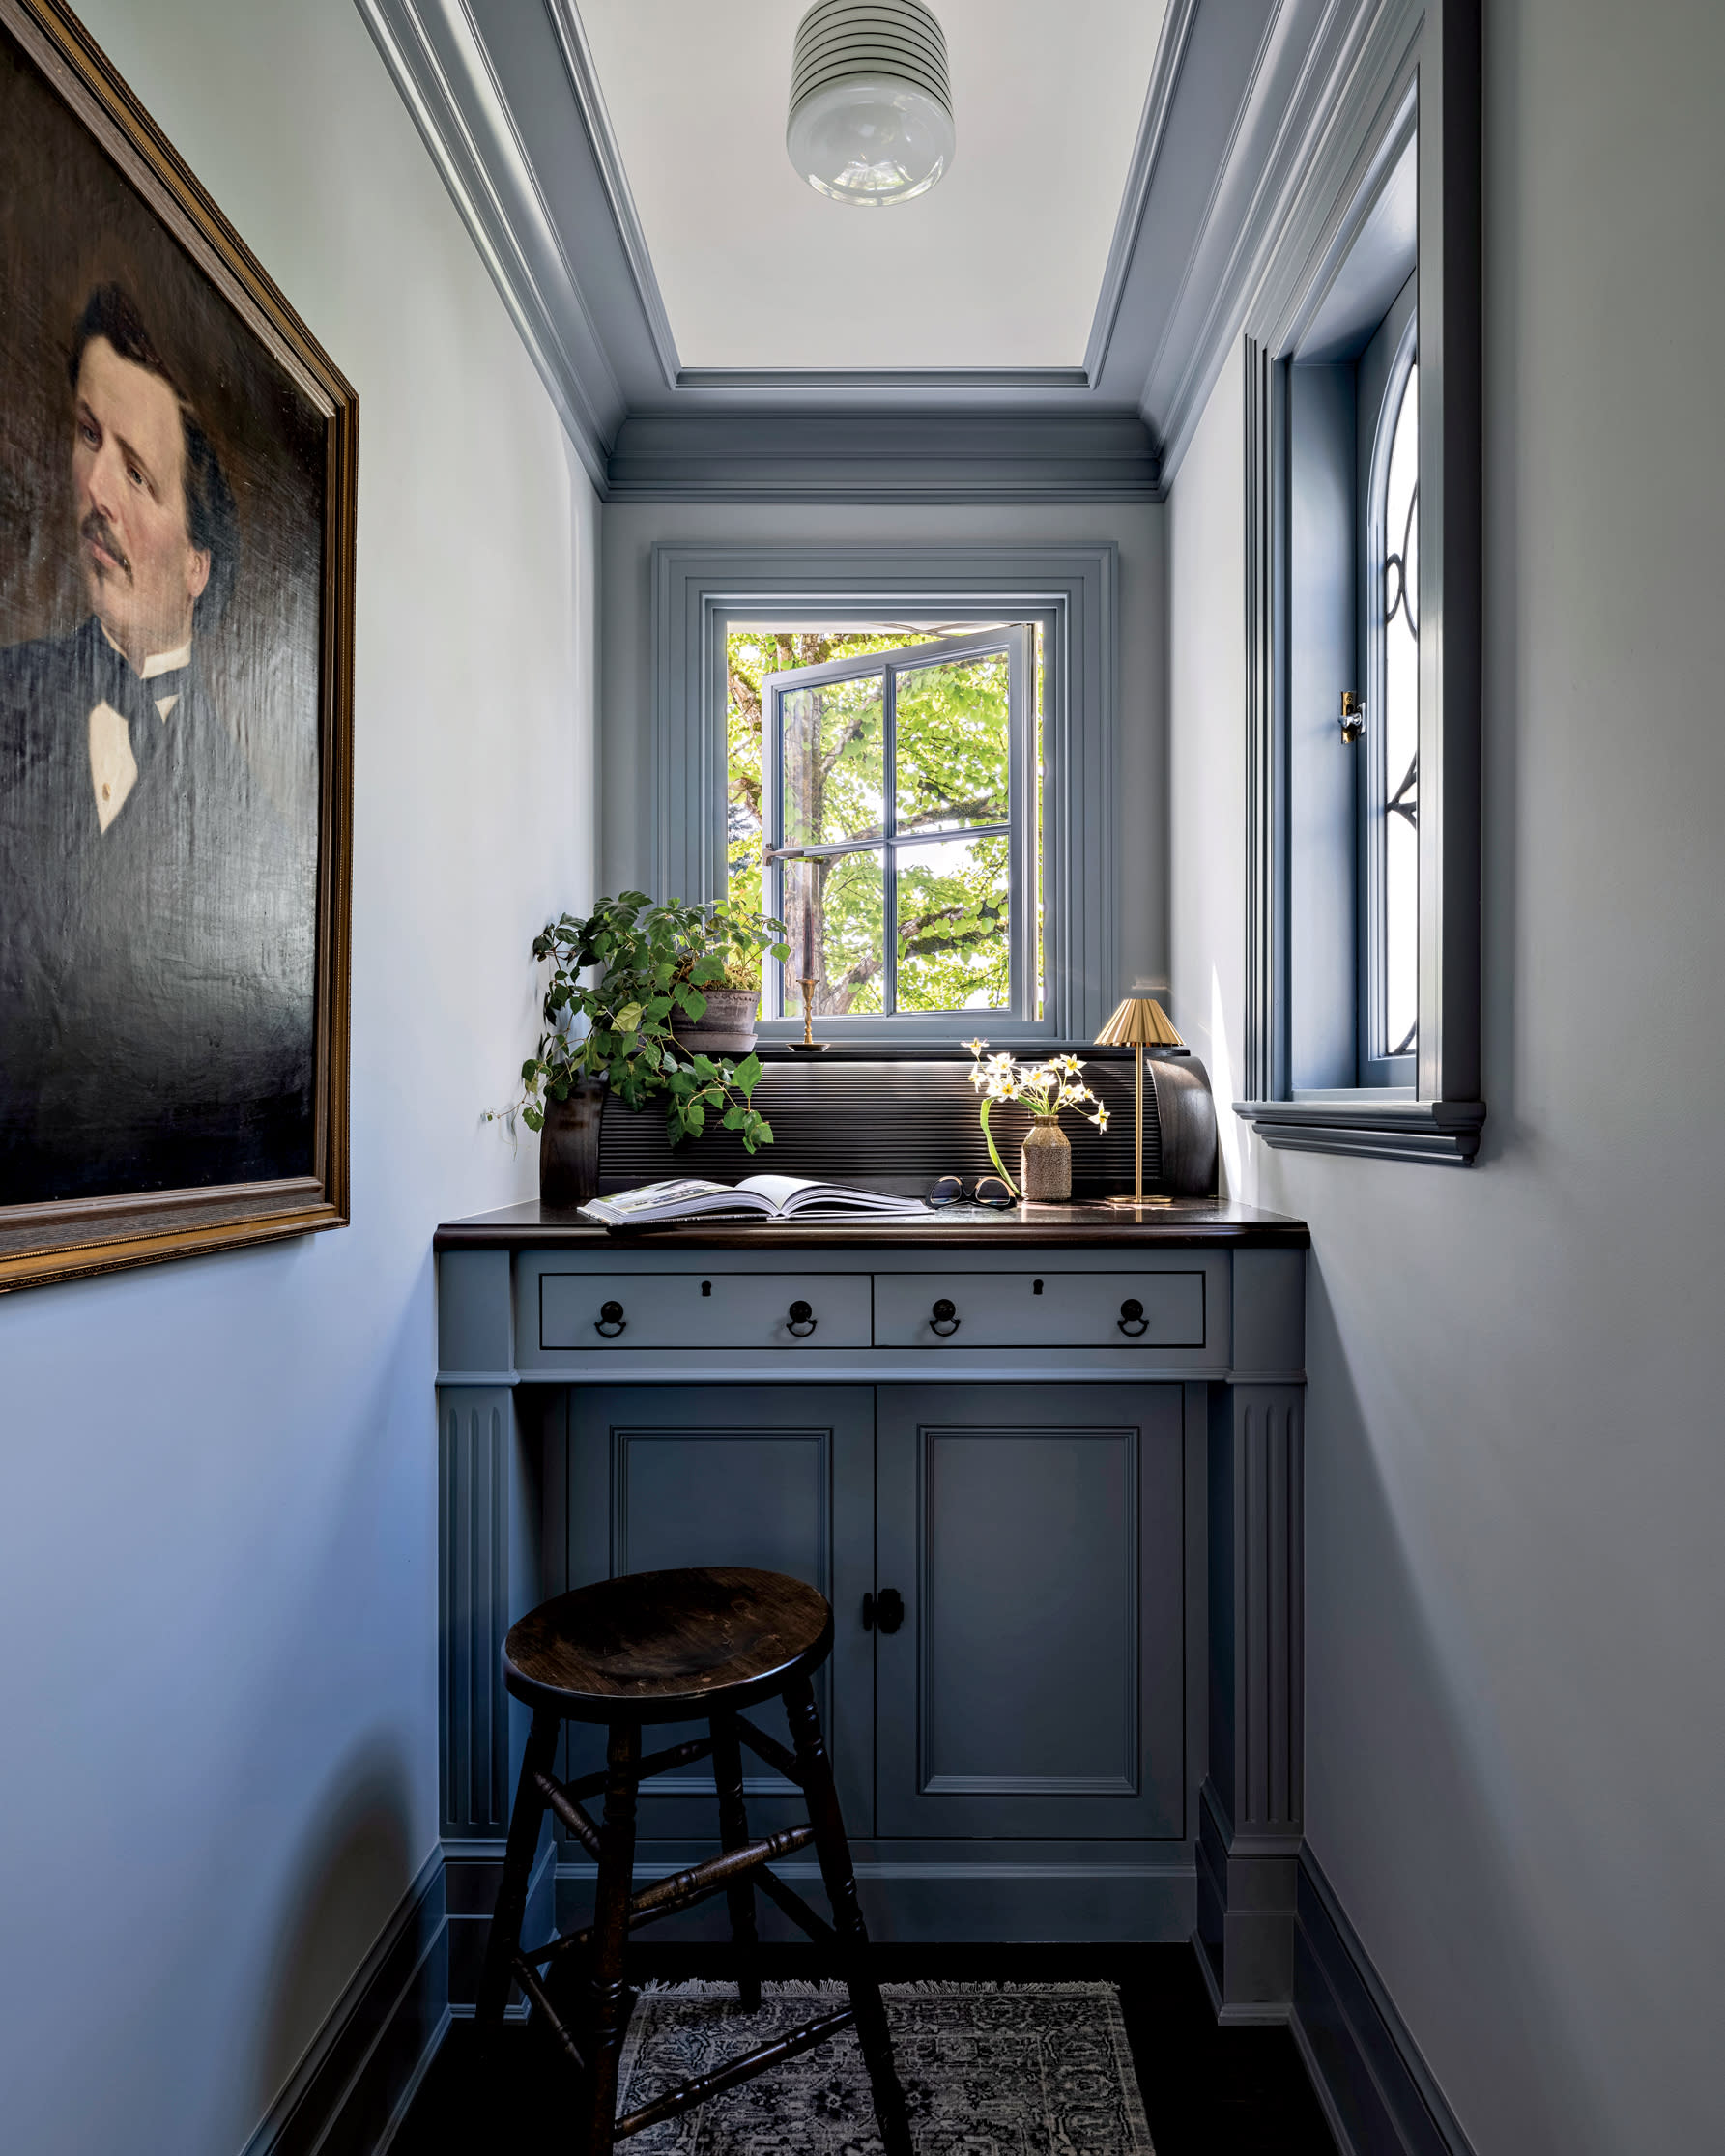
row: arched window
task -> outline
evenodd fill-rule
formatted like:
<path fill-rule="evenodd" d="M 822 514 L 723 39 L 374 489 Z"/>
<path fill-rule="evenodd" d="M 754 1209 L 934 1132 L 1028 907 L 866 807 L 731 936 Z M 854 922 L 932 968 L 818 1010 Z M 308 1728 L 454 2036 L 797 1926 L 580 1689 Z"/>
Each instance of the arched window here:
<path fill-rule="evenodd" d="M 1399 344 L 1377 417 L 1372 447 L 1366 595 L 1369 671 L 1366 715 L 1367 768 L 1365 794 L 1365 993 L 1362 1012 L 1366 1061 L 1391 1082 L 1410 1082 L 1417 1046 L 1419 980 L 1419 380 L 1416 317 L 1410 319 Z"/>

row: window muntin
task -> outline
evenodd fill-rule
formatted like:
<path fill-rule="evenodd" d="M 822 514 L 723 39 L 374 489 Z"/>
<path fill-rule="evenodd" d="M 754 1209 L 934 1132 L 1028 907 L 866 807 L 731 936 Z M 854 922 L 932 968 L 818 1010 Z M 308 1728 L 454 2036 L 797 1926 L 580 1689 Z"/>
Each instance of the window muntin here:
<path fill-rule="evenodd" d="M 1369 668 L 1364 844 L 1366 874 L 1366 993 L 1362 1015 L 1366 1082 L 1412 1083 L 1418 1038 L 1419 951 L 1419 381 L 1416 316 L 1410 318 L 1398 345 L 1376 419 L 1371 447 L 1369 569 L 1366 585 Z"/>
<path fill-rule="evenodd" d="M 815 982 L 813 1010 L 823 1017 L 906 1019 L 969 1012 L 1041 1018 L 1039 682 L 1033 628 L 1019 624 L 885 648 L 871 635 L 857 637 L 863 647 L 824 663 L 771 673 L 761 682 L 760 903 L 787 922 L 792 959 L 762 981 L 762 1018 L 800 1018 L 805 962 Z M 733 839 L 747 822 L 748 758 L 733 758 L 730 821 Z M 737 869 L 747 872 L 746 844 L 732 847 L 733 895 L 746 896 Z"/>

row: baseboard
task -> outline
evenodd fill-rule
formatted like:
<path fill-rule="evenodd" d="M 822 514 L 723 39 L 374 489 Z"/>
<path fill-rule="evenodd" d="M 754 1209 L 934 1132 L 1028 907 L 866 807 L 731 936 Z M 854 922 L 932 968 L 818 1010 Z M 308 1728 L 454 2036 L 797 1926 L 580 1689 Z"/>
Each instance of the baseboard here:
<path fill-rule="evenodd" d="M 1293 2005 L 1290 2028 L 1341 2156 L 1473 2156 L 1469 2142 L 1314 1855 L 1307 1847 L 1299 1856 Z"/>
<path fill-rule="evenodd" d="M 243 2156 L 381 2156 L 388 2145 L 447 2027 L 447 1945 L 443 1852 L 433 1850 L 244 2149 Z"/>
<path fill-rule="evenodd" d="M 446 1840 L 443 1844 L 448 1923 L 447 1998 L 454 2020 L 473 2018 L 491 1925 L 491 1916 L 501 1883 L 504 1845 L 502 1841 Z M 534 1942 L 552 1934 L 556 1844 L 546 1831 L 531 1874 L 522 1934 L 524 1941 Z M 513 1997 L 505 2017 L 516 2022 L 527 2018 L 525 2002 Z"/>

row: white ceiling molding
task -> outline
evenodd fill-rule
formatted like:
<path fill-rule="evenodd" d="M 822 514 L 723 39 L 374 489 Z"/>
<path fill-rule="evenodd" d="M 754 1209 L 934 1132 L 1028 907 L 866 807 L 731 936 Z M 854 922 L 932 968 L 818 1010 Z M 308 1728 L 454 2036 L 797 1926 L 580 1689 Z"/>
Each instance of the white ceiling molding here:
<path fill-rule="evenodd" d="M 890 369 L 684 368 L 623 169 L 574 0 L 356 0 L 598 489 L 605 497 L 903 501 L 1156 498 L 1164 491 L 1263 272 L 1268 243 L 1333 120 L 1342 87 L 1412 0 L 1169 0 L 1082 366 Z"/>

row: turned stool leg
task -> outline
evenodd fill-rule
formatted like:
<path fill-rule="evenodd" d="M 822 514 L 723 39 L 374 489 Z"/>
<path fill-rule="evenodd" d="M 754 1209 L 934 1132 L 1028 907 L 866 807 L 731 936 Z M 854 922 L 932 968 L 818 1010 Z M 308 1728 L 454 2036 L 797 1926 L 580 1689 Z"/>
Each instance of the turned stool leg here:
<path fill-rule="evenodd" d="M 493 1916 L 476 2005 L 476 2019 L 484 2051 L 491 2052 L 502 2029 L 511 1982 L 513 1958 L 518 1951 L 530 1880 L 546 1804 L 534 1777 L 551 1773 L 561 1725 L 559 1716 L 544 1712 L 534 1716 L 525 1749 L 516 1797 L 510 1819 L 502 1881 Z"/>
<path fill-rule="evenodd" d="M 823 1882 L 845 1962 L 844 1970 L 874 2097 L 877 2119 L 887 2156 L 913 2156 L 907 2113 L 893 2063 L 890 2037 L 883 2002 L 870 1964 L 866 1927 L 860 1912 L 848 1845 L 810 1682 L 801 1677 L 786 1687 L 785 1699 Z"/>
<path fill-rule="evenodd" d="M 641 1751 L 640 1725 L 615 1722 L 609 1732 L 607 1788 L 601 1840 L 592 1944 L 595 2006 L 589 2121 L 585 2156 L 609 2156 L 613 2149 L 619 2061 L 631 2003 L 624 1976 L 636 1832 L 637 1779 Z"/>
<path fill-rule="evenodd" d="M 749 1831 L 743 1795 L 741 1748 L 733 1716 L 716 1714 L 710 1721 L 723 1849 L 729 1851 L 748 1844 Z M 727 1888 L 733 1944 L 735 1954 L 739 2000 L 745 2012 L 758 2012 L 762 2002 L 754 1881 L 752 1875 L 745 1875 Z"/>

